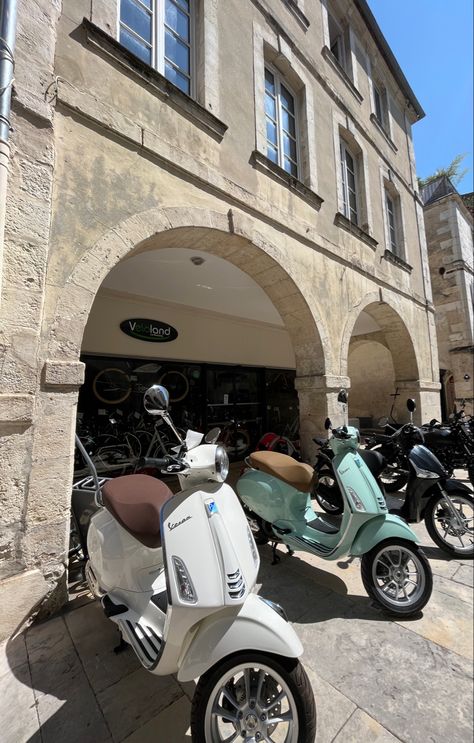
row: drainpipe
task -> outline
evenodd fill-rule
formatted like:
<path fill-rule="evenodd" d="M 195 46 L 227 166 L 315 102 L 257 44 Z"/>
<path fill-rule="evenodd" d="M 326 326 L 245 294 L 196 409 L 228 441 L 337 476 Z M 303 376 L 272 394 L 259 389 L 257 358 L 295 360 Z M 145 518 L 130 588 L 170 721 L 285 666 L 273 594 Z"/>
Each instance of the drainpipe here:
<path fill-rule="evenodd" d="M 14 75 L 14 52 L 16 32 L 17 6 L 17 0 L 0 0 L 0 7 L 0 301 L 1 295 L 5 222 L 7 187 L 8 168 L 10 156 L 10 148 L 8 143 L 10 127 L 11 94 Z"/>

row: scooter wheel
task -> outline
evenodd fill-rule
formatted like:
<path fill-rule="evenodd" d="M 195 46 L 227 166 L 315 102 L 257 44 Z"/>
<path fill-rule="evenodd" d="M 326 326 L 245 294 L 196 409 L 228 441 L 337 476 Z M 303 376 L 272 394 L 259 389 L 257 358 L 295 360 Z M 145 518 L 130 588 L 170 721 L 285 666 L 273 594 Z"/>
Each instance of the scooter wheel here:
<path fill-rule="evenodd" d="M 380 543 L 362 557 L 361 566 L 362 581 L 369 596 L 386 612 L 396 616 L 406 617 L 418 614 L 428 602 L 432 592 L 433 583 L 431 567 L 426 557 L 421 549 L 411 541 L 393 538 Z"/>
<path fill-rule="evenodd" d="M 199 679 L 193 699 L 191 715 L 192 743 L 221 743 L 232 740 L 274 740 L 273 735 L 287 743 L 314 743 L 316 730 L 316 712 L 313 692 L 307 675 L 299 661 L 256 651 L 242 651 L 229 656 L 215 665 Z"/>
<path fill-rule="evenodd" d="M 457 556 L 467 558 L 474 558 L 474 498 L 468 493 L 460 490 L 450 492 L 449 497 L 463 524 L 462 528 L 453 518 L 447 507 L 442 495 L 432 498 L 429 502 L 425 512 L 425 522 L 428 533 L 434 542 L 444 551 Z"/>

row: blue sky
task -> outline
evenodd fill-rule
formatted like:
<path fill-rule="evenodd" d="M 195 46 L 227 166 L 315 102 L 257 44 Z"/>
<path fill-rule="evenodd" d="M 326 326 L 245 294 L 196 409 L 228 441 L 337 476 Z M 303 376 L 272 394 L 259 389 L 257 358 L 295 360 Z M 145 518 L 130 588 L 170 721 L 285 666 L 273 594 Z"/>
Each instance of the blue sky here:
<path fill-rule="evenodd" d="M 447 166 L 458 153 L 467 153 L 460 169 L 470 170 L 457 186 L 459 193 L 473 192 L 473 0 L 367 0 L 382 31 L 397 59 L 408 81 L 426 114 L 425 118 L 414 125 L 413 130 L 418 176 L 425 177 L 440 167 Z"/>

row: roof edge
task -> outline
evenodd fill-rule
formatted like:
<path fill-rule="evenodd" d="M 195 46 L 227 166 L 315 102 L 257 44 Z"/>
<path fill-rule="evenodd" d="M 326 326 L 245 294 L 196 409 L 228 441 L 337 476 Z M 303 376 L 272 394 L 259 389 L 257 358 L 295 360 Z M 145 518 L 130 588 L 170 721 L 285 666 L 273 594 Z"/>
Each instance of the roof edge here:
<path fill-rule="evenodd" d="M 359 11 L 369 30 L 378 48 L 385 60 L 390 70 L 405 96 L 412 106 L 419 120 L 425 117 L 425 112 L 415 95 L 393 53 L 378 24 L 366 0 L 354 0 L 354 4 Z"/>

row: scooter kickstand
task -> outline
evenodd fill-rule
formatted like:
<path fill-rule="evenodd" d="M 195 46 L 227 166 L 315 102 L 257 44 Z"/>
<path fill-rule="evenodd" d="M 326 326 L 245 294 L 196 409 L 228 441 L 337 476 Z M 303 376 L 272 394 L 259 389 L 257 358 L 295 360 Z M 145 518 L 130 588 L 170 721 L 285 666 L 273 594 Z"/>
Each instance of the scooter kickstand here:
<path fill-rule="evenodd" d="M 293 556 L 294 555 L 294 551 L 293 549 L 288 546 L 290 545 L 285 545 L 287 549 L 287 552 L 289 556 Z"/>
<path fill-rule="evenodd" d="M 281 558 L 280 557 L 280 556 L 276 554 L 276 550 L 278 542 L 274 541 L 273 543 L 272 541 L 272 553 L 273 559 L 271 565 L 275 565 L 279 563 Z"/>
<path fill-rule="evenodd" d="M 126 650 L 128 646 L 128 643 L 124 640 L 123 636 L 121 636 L 119 644 L 115 647 L 113 648 L 113 652 L 118 655 Z"/>

